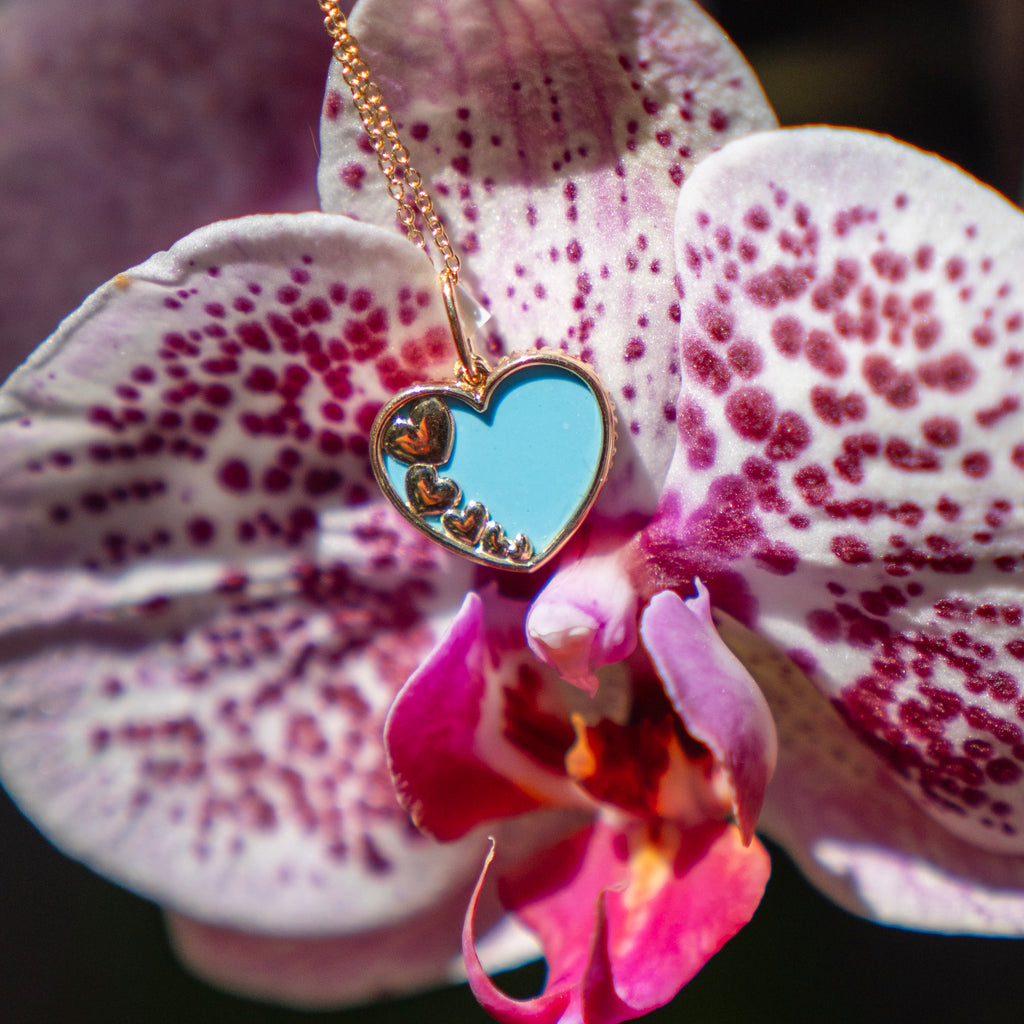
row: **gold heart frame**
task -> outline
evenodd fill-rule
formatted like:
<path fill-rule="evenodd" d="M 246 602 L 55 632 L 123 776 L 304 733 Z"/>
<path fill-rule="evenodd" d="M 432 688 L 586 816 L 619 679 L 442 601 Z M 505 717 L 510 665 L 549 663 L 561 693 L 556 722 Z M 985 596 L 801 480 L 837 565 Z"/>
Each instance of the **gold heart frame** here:
<path fill-rule="evenodd" d="M 383 493 L 411 525 L 442 546 L 477 563 L 517 571 L 534 571 L 552 559 L 581 525 L 606 480 L 615 453 L 615 408 L 596 374 L 586 363 L 558 351 L 545 350 L 511 355 L 488 372 L 471 379 L 467 373 L 457 373 L 455 381 L 415 385 L 397 394 L 382 408 L 375 421 L 370 436 L 370 466 Z M 394 422 L 410 422 L 410 412 L 400 415 L 412 402 L 442 403 L 450 410 L 453 401 L 484 414 L 495 391 L 517 373 L 539 367 L 550 367 L 575 376 L 595 398 L 600 420 L 600 452 L 593 478 L 566 522 L 544 548 L 535 551 L 532 541 L 521 533 L 507 537 L 504 526 L 490 519 L 486 507 L 486 495 L 471 495 L 473 529 L 468 529 L 467 509 L 458 509 L 460 498 L 446 507 L 418 508 L 395 487 L 386 467 L 386 457 L 408 465 L 402 454 L 387 449 L 387 437 L 395 435 Z M 427 466 L 415 462 L 408 471 L 425 477 L 429 475 Z M 420 405 L 413 406 L 412 419 L 419 416 Z M 476 527 L 481 518 L 486 525 Z"/>

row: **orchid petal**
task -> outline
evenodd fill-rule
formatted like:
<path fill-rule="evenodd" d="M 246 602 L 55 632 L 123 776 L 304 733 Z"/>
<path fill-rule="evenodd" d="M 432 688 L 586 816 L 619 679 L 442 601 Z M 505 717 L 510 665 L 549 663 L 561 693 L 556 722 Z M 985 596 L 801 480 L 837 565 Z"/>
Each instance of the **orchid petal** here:
<path fill-rule="evenodd" d="M 253 218 L 206 227 L 99 290 L 7 384 L 0 398 L 5 420 L 0 507 L 4 655 L 0 691 L 0 764 L 6 785 L 32 819 L 64 849 L 125 884 L 184 914 L 227 927 L 306 935 L 376 927 L 420 910 L 461 881 L 479 854 L 475 839 L 426 857 L 425 844 L 394 799 L 380 741 L 386 709 L 401 682 L 434 643 L 469 582 L 469 568 L 454 562 L 382 502 L 370 505 L 365 436 L 368 418 L 398 382 L 432 364 L 432 337 L 447 328 L 428 262 L 399 238 L 336 216 L 306 214 Z"/>
<path fill-rule="evenodd" d="M 459 938 L 466 907 L 473 888 L 472 881 L 453 890 L 436 903 L 389 926 L 348 934 L 298 938 L 237 932 L 173 914 L 168 916 L 168 928 L 175 951 L 194 973 L 217 986 L 246 996 L 304 1008 L 324 1008 L 387 999 L 441 985 L 456 979 L 461 960 Z M 491 969 L 498 970 L 518 966 L 537 955 L 535 943 L 522 941 L 520 928 L 515 944 L 504 943 L 500 959 L 490 958 Z M 484 946 L 505 933 L 503 912 L 494 896 L 480 912 Z M 421 850 L 425 862 L 444 848 L 433 846 Z"/>
<path fill-rule="evenodd" d="M 957 838 L 924 814 L 894 781 L 890 772 L 856 739 L 793 662 L 735 622 L 722 621 L 722 635 L 762 684 L 780 734 L 780 761 L 769 788 L 759 828 L 786 848 L 812 883 L 849 911 L 887 924 L 928 931 L 968 934 L 1018 936 L 1024 934 L 1024 860 L 981 850 Z"/>
<path fill-rule="evenodd" d="M 722 642 L 712 620 L 707 589 L 696 580 L 697 596 L 685 601 L 669 590 L 654 596 L 643 615 L 641 629 L 645 647 L 687 732 L 709 748 L 726 775 L 734 814 L 745 841 L 750 843 L 776 759 L 777 747 L 776 732 L 767 702 L 749 673 Z"/>
<path fill-rule="evenodd" d="M 598 534 L 598 540 L 590 545 L 575 543 L 562 560 L 563 567 L 555 573 L 531 605 L 526 620 L 527 643 L 538 659 L 554 668 L 569 682 L 593 695 L 599 686 L 595 670 L 626 659 L 636 647 L 638 596 L 628 570 L 629 549 L 615 530 L 590 530 L 588 535 Z"/>
<path fill-rule="evenodd" d="M 141 0 L 112 0 L 84 5 L 68 0 L 7 3 L 0 14 L 0 231 L 5 244 L 0 252 L 0 321 L 4 329 L 0 376 L 4 376 L 54 327 L 57 317 L 120 268 L 166 246 L 197 224 L 265 209 L 284 211 L 317 208 L 311 181 L 317 161 L 309 113 L 321 100 L 329 44 L 316 18 L 303 18 L 278 0 L 251 0 L 242 7 L 230 0 L 208 0 L 198 18 L 193 0 L 168 0 L 157 5 Z"/>
<path fill-rule="evenodd" d="M 668 1002 L 749 919 L 761 897 L 770 871 L 767 854 L 757 841 L 745 848 L 735 827 L 710 823 L 694 829 L 679 829 L 670 824 L 617 826 L 600 823 L 566 840 L 498 882 L 503 902 L 538 934 L 548 963 L 548 978 L 541 996 L 519 1002 L 503 994 L 483 972 L 473 947 L 474 914 L 487 866 L 466 920 L 463 942 L 471 987 L 484 1008 L 501 1022 L 613 1024 L 640 1016 Z"/>
<path fill-rule="evenodd" d="M 1024 465 L 1020 428 L 1024 343 L 1020 268 L 1024 263 L 1024 220 L 1017 209 L 946 162 L 880 136 L 830 128 L 765 133 L 729 146 L 697 167 L 681 196 L 677 233 L 683 304 L 683 357 L 688 381 L 679 405 L 679 445 L 657 519 L 641 544 L 658 589 L 701 575 L 720 609 L 774 640 L 806 669 L 855 730 L 892 767 L 921 806 L 962 838 L 1004 852 L 1024 852 L 1024 705 L 1021 701 L 1024 608 L 1018 594 L 1024 531 L 1018 481 Z"/>
<path fill-rule="evenodd" d="M 418 826 L 441 840 L 457 838 L 483 822 L 517 815 L 543 806 L 564 792 L 564 803 L 573 804 L 570 788 L 564 779 L 564 755 L 573 741 L 565 709 L 557 704 L 553 714 L 542 706 L 551 699 L 550 689 L 524 650 L 518 656 L 485 627 L 484 604 L 477 594 L 470 592 L 445 636 L 399 692 L 388 718 L 384 736 L 396 790 Z"/>
<path fill-rule="evenodd" d="M 7 441 L 1 454 L 0 528 L 5 580 L 17 570 L 68 570 L 93 577 L 98 591 L 108 591 L 138 563 L 201 566 L 207 558 L 237 562 L 272 552 L 315 553 L 319 510 L 364 504 L 376 491 L 367 461 L 367 434 L 376 410 L 396 388 L 449 363 L 447 323 L 428 262 L 385 232 L 327 214 L 245 218 L 204 228 L 99 289 L 4 387 L 0 400 Z M 4 609 L 18 615 L 24 596 L 4 587 Z"/>
<path fill-rule="evenodd" d="M 729 140 L 776 122 L 744 58 L 705 13 L 689 0 L 611 0 L 568 7 L 550 0 L 503 3 L 368 0 L 357 7 L 351 26 L 464 263 L 466 283 L 494 316 L 480 350 L 492 355 L 544 346 L 564 349 L 593 363 L 619 408 L 618 456 L 597 508 L 610 516 L 652 510 L 672 451 L 672 414 L 680 375 L 676 354 L 678 297 L 673 279 L 671 240 L 665 228 L 674 214 L 679 185 L 700 159 Z M 349 103 L 347 88 L 336 66 L 328 85 L 322 125 L 321 195 L 323 207 L 394 226 L 396 213 Z"/>

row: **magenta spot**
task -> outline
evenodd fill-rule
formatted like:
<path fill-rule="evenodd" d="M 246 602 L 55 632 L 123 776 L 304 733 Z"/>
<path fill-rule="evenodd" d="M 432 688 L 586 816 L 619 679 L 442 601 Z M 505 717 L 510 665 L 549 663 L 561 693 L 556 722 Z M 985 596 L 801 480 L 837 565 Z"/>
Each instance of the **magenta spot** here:
<path fill-rule="evenodd" d="M 797 457 L 812 441 L 812 432 L 804 419 L 798 414 L 792 411 L 785 411 L 778 417 L 775 428 L 765 448 L 766 456 L 775 461 L 788 461 Z"/>
<path fill-rule="evenodd" d="M 991 760 L 986 767 L 986 772 L 991 780 L 999 785 L 1009 785 L 1018 781 L 1024 772 L 1016 762 L 1004 757 Z"/>
<path fill-rule="evenodd" d="M 763 308 L 774 309 L 783 301 L 793 301 L 800 297 L 806 290 L 813 278 L 813 269 L 809 267 L 799 267 L 789 268 L 779 264 L 767 270 L 751 277 L 744 286 L 744 292 L 753 303 Z M 741 244 L 741 257 L 743 253 Z"/>
<path fill-rule="evenodd" d="M 803 327 L 797 318 L 790 316 L 784 316 L 776 319 L 772 324 L 771 333 L 773 342 L 777 350 L 784 356 L 791 358 L 795 357 L 800 351 L 803 345 L 804 333 Z"/>
<path fill-rule="evenodd" d="M 991 459 L 987 452 L 981 451 L 974 451 L 966 454 L 962 459 L 961 466 L 965 475 L 975 479 L 981 479 L 987 476 L 991 468 Z"/>
<path fill-rule="evenodd" d="M 263 489 L 269 493 L 281 493 L 289 489 L 292 483 L 292 478 L 290 474 L 280 467 L 272 466 L 267 469 L 263 474 L 262 485 Z"/>
<path fill-rule="evenodd" d="M 208 519 L 203 517 L 190 520 L 186 525 L 187 532 L 192 542 L 197 545 L 204 545 L 210 543 L 214 538 L 216 532 L 214 524 Z"/>
<path fill-rule="evenodd" d="M 751 341 L 741 340 L 729 345 L 726 355 L 729 364 L 737 373 L 741 377 L 747 379 L 755 376 L 763 370 L 763 358 L 760 348 Z"/>
<path fill-rule="evenodd" d="M 238 325 L 236 329 L 239 338 L 246 347 L 260 352 L 271 352 L 272 346 L 269 338 L 263 327 L 257 323 L 244 323 Z"/>
<path fill-rule="evenodd" d="M 211 384 L 203 389 L 203 397 L 207 403 L 216 407 L 222 407 L 228 405 L 232 399 L 232 392 L 228 387 L 222 384 Z"/>
<path fill-rule="evenodd" d="M 761 567 L 770 573 L 782 576 L 789 575 L 796 571 L 799 563 L 799 556 L 793 548 L 781 542 L 770 542 L 754 553 L 754 559 Z"/>
<path fill-rule="evenodd" d="M 846 361 L 834 340 L 826 332 L 815 329 L 809 332 L 805 346 L 805 351 L 809 364 L 827 376 L 834 377 L 842 376 L 846 368 Z"/>
<path fill-rule="evenodd" d="M 624 351 L 624 361 L 630 363 L 640 359 L 645 355 L 645 346 L 643 341 L 638 337 L 633 337 L 628 341 Z"/>
<path fill-rule="evenodd" d="M 960 425 L 955 419 L 941 416 L 935 416 L 924 422 L 921 429 L 925 440 L 937 447 L 944 448 L 953 448 L 960 442 Z"/>
<path fill-rule="evenodd" d="M 731 313 L 720 305 L 705 302 L 698 311 L 697 320 L 704 331 L 714 342 L 725 342 L 731 338 L 733 331 L 733 317 Z"/>
<path fill-rule="evenodd" d="M 332 90 L 325 96 L 324 113 L 326 118 L 332 121 L 337 120 L 343 106 L 342 95 L 336 90 Z"/>
<path fill-rule="evenodd" d="M 231 491 L 240 492 L 247 491 L 251 485 L 251 479 L 248 465 L 241 460 L 236 459 L 227 461 L 218 471 L 218 478 L 224 487 Z"/>
<path fill-rule="evenodd" d="M 304 481 L 304 487 L 307 493 L 314 497 L 318 497 L 338 488 L 343 482 L 341 475 L 336 469 L 328 468 L 315 468 L 308 471 Z"/>
<path fill-rule="evenodd" d="M 908 371 L 899 369 L 888 357 L 880 354 L 870 354 L 864 360 L 862 366 L 862 375 L 869 387 L 874 393 L 884 397 L 887 403 L 898 409 L 909 408 L 917 404 L 918 399 L 915 382 Z"/>
<path fill-rule="evenodd" d="M 774 399 L 765 389 L 758 387 L 742 387 L 730 394 L 725 405 L 726 418 L 737 435 L 747 440 L 760 441 L 768 437 L 774 425 L 776 413 Z"/>
<path fill-rule="evenodd" d="M 766 231 L 771 225 L 771 220 L 770 216 L 765 208 L 758 204 L 748 209 L 744 216 L 744 223 L 751 229 L 757 231 Z"/>
<path fill-rule="evenodd" d="M 918 376 L 927 387 L 939 389 L 951 394 L 958 394 L 970 388 L 977 378 L 977 370 L 963 353 L 951 353 L 939 359 L 921 364 L 918 369 Z"/>
<path fill-rule="evenodd" d="M 715 108 L 710 111 L 707 121 L 709 126 L 713 131 L 720 132 L 724 132 L 729 126 L 730 122 L 728 114 L 719 108 Z"/>
<path fill-rule="evenodd" d="M 868 545 L 861 539 L 853 535 L 841 535 L 833 538 L 831 544 L 831 550 L 838 559 L 846 564 L 853 565 L 871 563 L 872 557 Z"/>
<path fill-rule="evenodd" d="M 952 257 L 947 262 L 945 266 L 946 277 L 950 282 L 954 282 L 960 279 L 963 275 L 966 269 L 966 265 L 963 259 L 959 257 Z"/>
<path fill-rule="evenodd" d="M 691 341 L 685 346 L 683 354 L 688 373 L 716 394 L 722 394 L 729 388 L 732 375 L 725 361 L 708 347 L 696 341 Z"/>
<path fill-rule="evenodd" d="M 805 503 L 813 507 L 822 506 L 832 495 L 833 489 L 825 469 L 819 465 L 813 464 L 802 468 L 794 475 L 794 481 L 800 490 Z"/>
<path fill-rule="evenodd" d="M 838 616 L 832 611 L 821 609 L 809 612 L 806 621 L 810 631 L 820 642 L 831 643 L 840 639 L 842 631 L 841 622 Z"/>

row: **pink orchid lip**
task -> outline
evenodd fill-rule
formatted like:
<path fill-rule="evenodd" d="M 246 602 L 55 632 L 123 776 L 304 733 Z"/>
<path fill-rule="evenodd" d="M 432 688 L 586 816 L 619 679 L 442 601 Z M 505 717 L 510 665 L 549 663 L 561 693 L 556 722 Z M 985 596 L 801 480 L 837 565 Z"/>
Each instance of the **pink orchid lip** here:
<path fill-rule="evenodd" d="M 540 854 L 534 861 L 520 864 L 498 881 L 503 902 L 540 936 L 549 967 L 543 993 L 533 999 L 515 1000 L 503 993 L 485 973 L 475 951 L 475 914 L 496 850 L 489 854 L 465 919 L 462 944 L 470 984 L 481 1005 L 499 1021 L 512 1024 L 586 1020 L 595 1024 L 612 1024 L 641 1015 L 669 1001 L 722 945 L 748 921 L 763 893 L 770 869 L 767 854 L 758 842 L 745 846 L 733 826 L 709 823 L 695 829 L 677 829 L 665 823 L 656 833 L 639 823 L 628 829 L 600 822 Z M 695 938 L 680 944 L 679 932 Z"/>

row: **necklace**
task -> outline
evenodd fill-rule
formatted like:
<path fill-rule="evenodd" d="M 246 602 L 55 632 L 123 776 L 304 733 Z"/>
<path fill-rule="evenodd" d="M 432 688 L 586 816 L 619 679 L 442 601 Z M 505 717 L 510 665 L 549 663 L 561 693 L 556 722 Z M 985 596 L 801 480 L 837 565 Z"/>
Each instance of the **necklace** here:
<path fill-rule="evenodd" d="M 413 526 L 443 547 L 483 565 L 529 572 L 549 561 L 581 525 L 606 479 L 614 455 L 615 417 L 613 405 L 595 372 L 586 363 L 550 348 L 513 354 L 491 367 L 465 335 L 457 298 L 461 263 L 365 62 L 336 0 L 318 0 L 338 64 L 397 209 L 397 218 L 411 242 L 427 253 L 426 232 L 442 258 L 439 284 L 458 361 L 450 380 L 414 385 L 396 394 L 379 412 L 372 427 L 369 446 L 372 471 L 384 495 Z"/>

